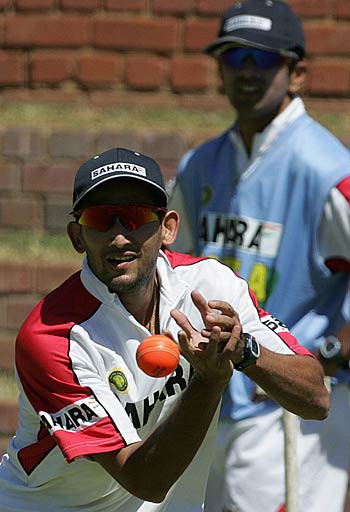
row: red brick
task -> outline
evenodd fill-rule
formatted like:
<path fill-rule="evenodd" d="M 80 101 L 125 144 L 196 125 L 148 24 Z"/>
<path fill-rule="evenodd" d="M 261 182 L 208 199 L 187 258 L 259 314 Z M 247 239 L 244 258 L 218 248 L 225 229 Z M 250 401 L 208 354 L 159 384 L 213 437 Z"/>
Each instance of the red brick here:
<path fill-rule="evenodd" d="M 289 0 L 288 2 L 291 6 L 294 11 L 301 17 L 327 17 L 332 15 L 333 1 L 331 0 Z"/>
<path fill-rule="evenodd" d="M 22 198 L 13 198 L 7 199 L 3 197 L 0 201 L 0 225 L 4 227 L 32 228 L 33 229 L 42 227 L 43 223 L 43 209 L 41 204 L 36 199 L 24 197 Z"/>
<path fill-rule="evenodd" d="M 52 132 L 48 138 L 48 149 L 50 156 L 57 158 L 65 158 L 86 159 L 86 156 L 92 154 L 94 151 L 94 136 L 93 132 L 89 131 L 65 130 Z M 56 172 L 62 172 L 59 168 Z M 72 165 L 68 167 L 71 169 Z"/>
<path fill-rule="evenodd" d="M 95 54 L 83 55 L 78 58 L 76 76 L 79 82 L 86 85 L 93 86 L 99 86 L 114 85 L 120 82 L 121 60 L 117 55 L 113 54 L 93 53 Z"/>
<path fill-rule="evenodd" d="M 48 9 L 55 6 L 55 0 L 16 0 L 16 10 L 33 10 Z"/>
<path fill-rule="evenodd" d="M 337 0 L 336 7 L 336 15 L 340 18 L 350 18 L 350 4 L 349 0 Z"/>
<path fill-rule="evenodd" d="M 230 7 L 235 3 L 233 0 L 197 0 L 197 12 L 204 14 L 216 14 L 221 17 L 224 11 Z"/>
<path fill-rule="evenodd" d="M 205 89 L 209 83 L 209 71 L 208 60 L 206 56 L 181 56 L 172 58 L 171 69 L 171 79 L 172 85 L 175 91 L 196 90 Z"/>
<path fill-rule="evenodd" d="M 165 84 L 166 80 L 167 64 L 166 60 L 160 57 L 149 55 L 135 55 L 127 57 L 126 62 L 126 83 L 130 86 L 142 90 L 151 90 L 158 89 Z"/>
<path fill-rule="evenodd" d="M 36 287 L 36 291 L 42 295 L 46 294 L 55 288 L 59 285 L 75 272 L 81 268 L 81 265 L 77 263 L 76 265 L 67 264 L 45 265 L 40 265 L 37 272 L 38 277 Z M 67 244 L 70 243 L 67 236 Z"/>
<path fill-rule="evenodd" d="M 158 14 L 186 14 L 187 16 L 194 11 L 195 5 L 195 0 L 155 0 L 151 1 L 151 10 Z"/>
<path fill-rule="evenodd" d="M 159 20 L 140 18 L 117 18 L 113 19 L 96 20 L 95 29 L 95 43 L 98 47 L 122 49 L 133 49 L 152 50 L 166 52 L 173 51 L 176 47 L 178 24 L 177 19 L 167 18 L 163 18 Z"/>
<path fill-rule="evenodd" d="M 66 228 L 67 224 L 72 218 L 69 214 L 71 210 L 71 193 L 63 197 L 58 197 L 60 198 L 49 196 L 47 197 L 45 203 L 45 231 L 57 233 L 66 234 Z"/>
<path fill-rule="evenodd" d="M 212 41 L 217 37 L 218 29 L 219 25 L 217 21 L 213 20 L 189 20 L 185 22 L 184 41 L 184 49 L 192 51 L 201 51 Z"/>
<path fill-rule="evenodd" d="M 32 82 L 43 82 L 49 84 L 55 84 L 67 80 L 71 77 L 72 63 L 72 57 L 71 52 L 63 52 L 57 51 L 43 52 L 39 51 L 32 54 L 30 58 L 30 74 Z"/>
<path fill-rule="evenodd" d="M 22 52 L 16 51 L 8 51 L 0 50 L 0 67 L 1 71 L 0 78 L 0 85 L 20 85 L 24 83 L 24 56 Z"/>
<path fill-rule="evenodd" d="M 3 17 L 4 18 L 0 18 L 0 47 L 3 48 L 4 48 L 5 44 L 4 45 L 5 37 L 5 18 Z M 0 10 L 1 8 L 1 4 L 0 5 Z M 1 0 L 0 1 L 1 2 Z"/>
<path fill-rule="evenodd" d="M 316 60 L 310 63 L 307 81 L 307 88 L 310 93 L 321 95 L 347 95 L 350 91 L 350 63 L 343 60 L 319 59 L 321 60 Z"/>
<path fill-rule="evenodd" d="M 62 9 L 72 9 L 84 11 L 91 11 L 95 9 L 101 9 L 102 5 L 100 4 L 102 4 L 101 0 L 60 0 L 60 5 Z"/>
<path fill-rule="evenodd" d="M 305 24 L 306 40 L 306 46 L 309 53 L 316 55 L 350 55 L 350 23 L 333 23 L 335 22 L 326 24 L 312 23 Z"/>
<path fill-rule="evenodd" d="M 17 15 L 8 17 L 7 22 L 5 38 L 7 45 L 11 46 L 26 47 L 38 47 L 42 46 L 57 47 L 79 47 L 83 45 L 91 44 L 92 36 L 92 18 L 73 15 L 64 15 L 60 16 L 40 14 L 36 16 L 32 15 Z"/>
<path fill-rule="evenodd" d="M 146 10 L 148 0 L 105 0 L 105 10 L 128 11 L 142 11 Z"/>
<path fill-rule="evenodd" d="M 28 165 L 24 168 L 23 179 L 23 188 L 24 192 L 61 193 L 70 194 L 76 170 L 76 166 L 73 165 L 53 164 L 45 166 Z"/>
<path fill-rule="evenodd" d="M 6 320 L 6 325 L 2 326 L 3 328 L 8 329 L 19 329 L 28 315 L 31 311 L 35 305 L 41 298 L 37 295 L 32 295 L 26 294 L 24 295 L 11 295 L 7 297 Z"/>
<path fill-rule="evenodd" d="M 0 192 L 19 191 L 21 187 L 21 171 L 19 167 L 14 164 L 0 162 Z"/>
<path fill-rule="evenodd" d="M 55 88 L 48 88 L 38 87 L 34 89 L 30 88 L 6 88 L 1 91 L 1 99 L 8 102 L 23 102 L 29 104 L 30 102 L 35 103 L 41 102 L 57 104 L 70 105 L 79 103 L 86 96 L 82 91 L 78 91 L 75 86 L 71 87 L 68 83 L 67 87 L 63 86 L 59 89 Z M 36 126 L 43 128 L 40 123 Z M 29 120 L 27 117 L 27 123 Z"/>
<path fill-rule="evenodd" d="M 44 149 L 44 137 L 42 133 L 36 130 L 21 128 L 9 128 L 3 133 L 2 148 L 2 155 L 15 158 L 27 157 L 37 157 L 43 155 Z"/>
<path fill-rule="evenodd" d="M 134 130 L 125 130 L 121 131 L 99 131 L 96 143 L 97 152 L 102 152 L 108 149 L 117 145 L 121 147 L 130 148 L 136 150 L 141 147 L 141 133 L 137 132 Z"/>
<path fill-rule="evenodd" d="M 0 419 L 0 433 L 5 434 L 13 435 L 15 432 L 18 425 L 18 408 L 16 399 L 13 402 L 2 400 L 0 402 L 0 408 L 1 412 Z"/>
<path fill-rule="evenodd" d="M 143 140 L 143 152 L 146 154 L 151 154 L 158 160 L 179 162 L 178 161 L 188 148 L 187 147 L 184 138 L 173 133 L 160 133 L 148 131 Z"/>
<path fill-rule="evenodd" d="M 13 0 L 0 0 L 0 8 L 5 8 L 11 6 Z"/>
<path fill-rule="evenodd" d="M 33 266 L 31 265 L 16 264 L 5 262 L 0 262 L 0 293 L 16 293 L 31 292 L 33 287 Z"/>

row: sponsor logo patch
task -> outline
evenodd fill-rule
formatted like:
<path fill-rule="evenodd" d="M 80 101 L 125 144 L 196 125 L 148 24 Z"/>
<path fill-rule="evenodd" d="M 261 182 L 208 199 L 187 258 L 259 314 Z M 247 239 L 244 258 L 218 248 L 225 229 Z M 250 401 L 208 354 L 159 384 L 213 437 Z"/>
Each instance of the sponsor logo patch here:
<path fill-rule="evenodd" d="M 93 396 L 79 400 L 53 414 L 48 413 L 44 411 L 40 411 L 39 413 L 41 421 L 47 428 L 51 434 L 59 430 L 64 430 L 74 432 L 78 432 L 92 425 L 101 419 L 107 416 L 106 412 Z"/>
<path fill-rule="evenodd" d="M 272 330 L 276 333 L 288 332 L 288 328 L 285 324 L 275 317 L 271 315 L 268 315 L 261 318 L 261 322 Z"/>
<path fill-rule="evenodd" d="M 146 176 L 146 171 L 145 167 L 139 166 L 134 164 L 119 162 L 117 163 L 113 163 L 99 167 L 91 172 L 91 180 L 97 179 L 104 175 L 111 173 L 122 172 L 127 172 L 137 174 L 142 176 Z"/>
<path fill-rule="evenodd" d="M 241 15 L 237 16 L 234 16 L 226 20 L 224 26 L 224 32 L 230 32 L 234 30 L 248 28 L 266 31 L 270 31 L 272 24 L 271 19 L 258 16 L 248 15 Z"/>
<path fill-rule="evenodd" d="M 113 369 L 111 373 L 109 375 L 108 379 L 113 391 L 115 390 L 119 393 L 126 393 L 128 389 L 128 381 L 126 376 L 121 369 Z"/>
<path fill-rule="evenodd" d="M 226 249 L 239 248 L 250 253 L 272 258 L 277 254 L 283 230 L 283 226 L 279 223 L 267 222 L 252 218 L 246 217 L 239 217 L 235 215 L 211 212 L 204 212 L 201 219 L 200 232 L 200 240 L 203 245 L 208 245 L 214 248 L 221 248 Z"/>

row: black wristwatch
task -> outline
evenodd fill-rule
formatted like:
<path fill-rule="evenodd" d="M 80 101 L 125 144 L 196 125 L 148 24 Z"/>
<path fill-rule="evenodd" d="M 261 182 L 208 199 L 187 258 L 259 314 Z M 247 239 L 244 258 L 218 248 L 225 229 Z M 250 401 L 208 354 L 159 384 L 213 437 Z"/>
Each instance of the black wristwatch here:
<path fill-rule="evenodd" d="M 243 358 L 239 364 L 235 364 L 234 367 L 236 370 L 241 371 L 254 364 L 255 364 L 260 355 L 260 346 L 256 338 L 248 333 L 243 333 L 242 336 L 245 342 Z"/>
<path fill-rule="evenodd" d="M 342 364 L 343 362 L 342 351 L 342 347 L 341 343 L 337 337 L 333 336 L 327 336 L 324 341 L 320 348 L 320 353 L 323 358 L 329 361 L 332 361 L 338 364 Z"/>

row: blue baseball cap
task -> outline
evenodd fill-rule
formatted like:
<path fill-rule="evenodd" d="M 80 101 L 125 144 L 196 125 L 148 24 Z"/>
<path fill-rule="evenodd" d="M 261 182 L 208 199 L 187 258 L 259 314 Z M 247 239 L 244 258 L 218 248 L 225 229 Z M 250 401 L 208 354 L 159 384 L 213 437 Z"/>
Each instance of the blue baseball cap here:
<path fill-rule="evenodd" d="M 81 165 L 76 174 L 73 190 L 73 200 L 72 211 L 78 211 L 82 201 L 87 194 L 102 184 L 110 180 L 121 179 L 137 180 L 144 183 L 146 187 L 151 187 L 152 191 L 159 206 L 163 207 L 167 207 L 168 196 L 165 187 L 162 172 L 157 162 L 151 158 L 138 152 L 124 148 L 117 147 L 108 150 L 89 159 Z"/>
<path fill-rule="evenodd" d="M 305 38 L 301 20 L 292 10 L 288 4 L 280 0 L 245 0 L 234 5 L 225 11 L 222 17 L 218 38 L 206 47 L 205 52 L 215 56 L 219 55 L 224 51 L 235 46 L 247 46 L 269 51 L 275 51 L 298 60 L 304 59 L 305 51 Z"/>

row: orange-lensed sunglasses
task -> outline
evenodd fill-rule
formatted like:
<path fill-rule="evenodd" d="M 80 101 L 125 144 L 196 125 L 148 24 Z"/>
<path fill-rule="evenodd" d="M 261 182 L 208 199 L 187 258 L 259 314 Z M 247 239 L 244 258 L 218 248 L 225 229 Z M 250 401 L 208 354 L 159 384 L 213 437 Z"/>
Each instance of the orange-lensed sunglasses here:
<path fill-rule="evenodd" d="M 77 221 L 80 225 L 92 228 L 102 232 L 108 231 L 114 224 L 117 218 L 121 223 L 128 231 L 132 231 L 144 225 L 155 221 L 159 221 L 161 212 L 166 212 L 166 208 L 134 204 L 118 204 L 116 205 L 103 205 L 91 206 L 72 213 L 77 217 Z"/>

